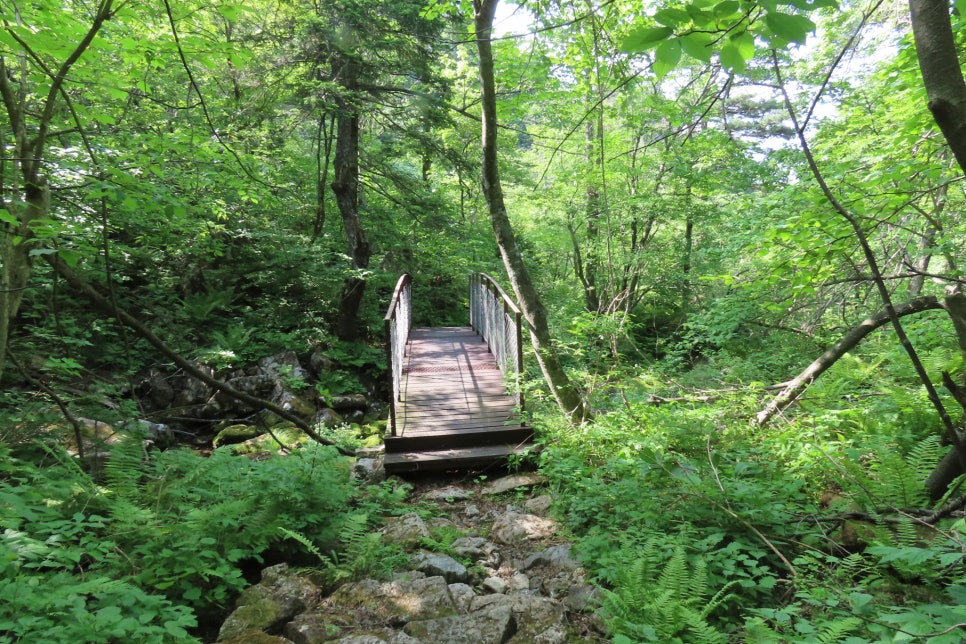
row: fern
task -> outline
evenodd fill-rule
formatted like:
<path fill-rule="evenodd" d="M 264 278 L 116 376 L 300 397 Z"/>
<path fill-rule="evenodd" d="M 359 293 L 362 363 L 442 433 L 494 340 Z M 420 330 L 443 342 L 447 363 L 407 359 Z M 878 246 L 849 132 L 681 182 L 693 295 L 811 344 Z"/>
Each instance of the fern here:
<path fill-rule="evenodd" d="M 296 541 L 318 559 L 321 571 L 329 583 L 334 584 L 344 580 L 357 578 L 371 574 L 383 576 L 389 573 L 397 566 L 407 562 L 409 558 L 396 548 L 384 545 L 379 534 L 370 530 L 369 514 L 358 512 L 347 516 L 339 532 L 340 550 L 326 555 L 305 535 L 283 527 L 279 530 L 288 537 Z"/>
<path fill-rule="evenodd" d="M 603 608 L 615 641 L 685 641 L 717 644 L 727 641 L 726 637 L 714 629 L 707 621 L 710 614 L 731 596 L 730 583 L 709 599 L 706 563 L 702 560 L 695 564 L 689 564 L 683 546 L 678 546 L 667 556 L 653 539 L 633 552 L 633 561 L 624 567 L 613 590 L 606 591 Z"/>

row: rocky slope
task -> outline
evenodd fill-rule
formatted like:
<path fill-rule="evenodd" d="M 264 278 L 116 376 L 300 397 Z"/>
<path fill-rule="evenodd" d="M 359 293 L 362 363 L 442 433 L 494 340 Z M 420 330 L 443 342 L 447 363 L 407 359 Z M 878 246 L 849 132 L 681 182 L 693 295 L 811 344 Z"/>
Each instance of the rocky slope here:
<path fill-rule="evenodd" d="M 396 573 L 391 581 L 364 579 L 348 583 L 327 594 L 306 575 L 296 573 L 283 564 L 263 570 L 261 582 L 247 589 L 222 627 L 217 641 L 227 644 L 255 643 L 432 644 L 555 644 L 605 641 L 595 611 L 598 597 L 549 513 L 553 498 L 541 492 L 539 475 L 525 474 L 502 478 L 485 485 L 437 479 L 416 482 L 409 501 L 414 509 L 436 507 L 435 517 L 424 521 L 425 512 L 415 512 L 389 520 L 381 532 L 383 541 L 400 545 L 412 555 L 408 569 Z M 448 544 L 445 554 L 424 549 L 440 531 L 463 535 Z"/>

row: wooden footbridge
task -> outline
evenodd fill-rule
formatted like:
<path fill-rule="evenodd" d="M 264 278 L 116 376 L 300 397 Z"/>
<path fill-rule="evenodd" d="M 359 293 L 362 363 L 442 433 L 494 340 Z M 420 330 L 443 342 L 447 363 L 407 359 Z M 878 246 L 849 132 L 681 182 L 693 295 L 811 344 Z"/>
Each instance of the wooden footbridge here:
<path fill-rule="evenodd" d="M 408 274 L 400 277 L 385 319 L 388 363 L 392 381 L 389 430 L 385 440 L 385 468 L 388 473 L 471 468 L 505 461 L 510 455 L 521 453 L 532 441 L 534 431 L 519 420 L 524 401 L 516 383 L 522 368 L 520 311 L 500 287 L 486 274 L 477 274 L 470 279 L 470 327 L 411 328 L 412 280 Z M 512 394 L 508 392 L 507 383 L 511 383 Z"/>

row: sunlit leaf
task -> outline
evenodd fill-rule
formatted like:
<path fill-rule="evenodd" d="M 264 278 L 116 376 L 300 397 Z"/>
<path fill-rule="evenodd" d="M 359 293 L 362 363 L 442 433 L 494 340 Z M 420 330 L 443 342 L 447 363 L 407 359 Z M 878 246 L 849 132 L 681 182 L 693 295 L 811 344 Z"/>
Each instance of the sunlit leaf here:
<path fill-rule="evenodd" d="M 669 38 L 673 33 L 673 28 L 666 27 L 648 27 L 640 28 L 632 32 L 625 39 L 622 45 L 622 50 L 629 53 L 640 52 L 656 46 L 661 42 Z"/>
<path fill-rule="evenodd" d="M 803 16 L 794 15 L 777 12 L 769 12 L 765 18 L 765 23 L 772 32 L 780 38 L 786 41 L 803 45 L 809 32 L 814 31 L 815 25 L 812 21 Z"/>
<path fill-rule="evenodd" d="M 684 52 L 690 56 L 703 62 L 709 62 L 713 53 L 712 45 L 713 41 L 713 37 L 711 34 L 694 32 L 686 35 L 678 39 Z"/>
<path fill-rule="evenodd" d="M 720 54 L 720 61 L 722 66 L 729 71 L 737 73 L 744 71 L 746 64 L 745 59 L 741 54 L 738 47 L 732 42 L 728 42 L 722 48 Z"/>
<path fill-rule="evenodd" d="M 658 11 L 653 18 L 659 23 L 668 27 L 673 27 L 690 22 L 691 18 L 687 11 L 677 8 L 668 8 Z"/>

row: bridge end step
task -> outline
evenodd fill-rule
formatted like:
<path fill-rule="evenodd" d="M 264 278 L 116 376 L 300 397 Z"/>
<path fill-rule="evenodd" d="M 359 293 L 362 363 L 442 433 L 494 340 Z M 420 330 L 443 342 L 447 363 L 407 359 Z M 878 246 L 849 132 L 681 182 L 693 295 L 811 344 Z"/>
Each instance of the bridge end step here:
<path fill-rule="evenodd" d="M 386 453 L 384 457 L 384 466 L 387 474 L 406 472 L 424 472 L 457 469 L 469 469 L 503 463 L 512 455 L 523 454 L 529 444 L 520 445 L 518 444 L 432 450 L 400 453 Z"/>
<path fill-rule="evenodd" d="M 446 430 L 438 430 L 402 436 L 388 436 L 384 438 L 387 453 L 419 452 L 478 447 L 527 444 L 533 441 L 534 432 L 532 428 L 522 424 L 497 426 L 487 425 Z"/>

